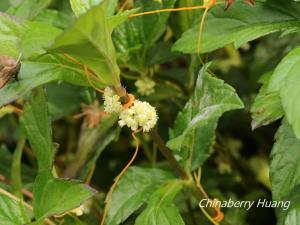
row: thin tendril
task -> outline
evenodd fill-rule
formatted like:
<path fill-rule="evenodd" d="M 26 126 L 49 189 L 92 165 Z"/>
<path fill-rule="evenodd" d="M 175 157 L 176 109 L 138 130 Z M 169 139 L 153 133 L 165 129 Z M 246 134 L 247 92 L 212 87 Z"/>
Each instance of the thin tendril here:
<path fill-rule="evenodd" d="M 132 136 L 135 142 L 135 146 L 136 146 L 134 154 L 131 159 L 116 178 L 115 181 L 110 190 L 108 193 L 107 197 L 107 201 L 106 205 L 104 209 L 103 216 L 101 221 L 101 225 L 104 225 L 105 219 L 107 215 L 108 211 L 109 208 L 112 200 L 112 195 L 117 186 L 118 183 L 121 178 L 134 161 L 135 160 L 139 150 L 139 141 L 135 134 L 140 133 L 142 129 L 140 127 L 140 129 L 134 132 L 132 132 Z"/>
<path fill-rule="evenodd" d="M 200 9 L 204 9 L 208 7 L 204 5 L 200 6 L 198 6 L 186 7 L 170 9 L 162 9 L 156 10 L 145 12 L 133 14 L 129 16 L 130 19 L 133 18 L 141 16 L 153 14 L 165 12 L 173 12 L 184 11 L 188 11 Z"/>
<path fill-rule="evenodd" d="M 101 93 L 104 93 L 104 91 L 98 88 L 94 85 L 90 79 L 88 72 L 88 69 L 86 65 L 84 65 L 84 71 L 87 79 L 90 85 L 96 90 Z"/>

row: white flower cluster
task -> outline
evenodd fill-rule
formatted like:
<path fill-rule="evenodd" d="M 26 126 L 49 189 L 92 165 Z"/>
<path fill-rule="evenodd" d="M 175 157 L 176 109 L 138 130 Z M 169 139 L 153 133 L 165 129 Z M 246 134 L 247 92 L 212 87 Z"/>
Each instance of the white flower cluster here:
<path fill-rule="evenodd" d="M 114 93 L 112 89 L 108 87 L 106 87 L 104 91 L 103 98 L 104 96 L 104 111 L 110 113 L 115 112 L 120 113 L 123 109 L 123 107 L 120 101 L 120 97 Z"/>
<path fill-rule="evenodd" d="M 143 102 L 138 100 L 134 100 L 133 104 L 128 108 L 124 108 L 121 103 L 120 97 L 115 94 L 108 86 L 104 92 L 104 101 L 105 111 L 110 113 L 115 112 L 120 114 L 119 119 L 119 123 L 120 127 L 127 126 L 133 131 L 137 131 L 140 128 L 142 128 L 143 132 L 148 132 L 156 125 L 158 118 L 155 108 L 147 102 Z"/>
<path fill-rule="evenodd" d="M 155 89 L 154 88 L 156 84 L 153 80 L 147 77 L 143 77 L 139 79 L 135 82 L 135 86 L 137 87 L 138 92 L 142 95 L 148 96 L 153 93 L 154 93 Z"/>
<path fill-rule="evenodd" d="M 156 125 L 158 118 L 155 108 L 148 103 L 149 102 L 144 102 L 137 100 L 135 100 L 133 104 L 130 108 L 123 110 L 120 115 L 119 125 L 122 127 L 126 125 L 132 129 L 130 130 L 136 131 L 140 127 L 142 128 L 144 132 L 148 132 Z"/>

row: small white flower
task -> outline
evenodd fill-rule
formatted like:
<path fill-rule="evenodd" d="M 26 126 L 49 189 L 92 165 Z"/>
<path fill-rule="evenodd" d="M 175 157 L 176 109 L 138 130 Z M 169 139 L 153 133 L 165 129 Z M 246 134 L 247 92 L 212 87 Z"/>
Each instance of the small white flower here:
<path fill-rule="evenodd" d="M 144 132 L 148 132 L 156 125 L 158 118 L 155 108 L 148 103 L 149 102 L 144 102 L 137 100 L 135 100 L 133 104 L 130 108 L 121 111 L 120 116 L 119 125 L 122 127 L 126 125 L 133 131 L 137 131 L 140 126 L 142 128 Z"/>
<path fill-rule="evenodd" d="M 123 109 L 123 107 L 120 100 L 120 97 L 114 93 L 112 89 L 108 87 L 106 87 L 104 91 L 103 98 L 104 96 L 104 111 L 110 113 L 115 112 L 120 113 Z"/>
<path fill-rule="evenodd" d="M 148 77 L 142 77 L 135 82 L 135 86 L 136 86 L 138 90 L 137 90 L 141 95 L 148 96 L 152 94 L 155 90 L 154 88 L 156 84 L 153 80 Z"/>

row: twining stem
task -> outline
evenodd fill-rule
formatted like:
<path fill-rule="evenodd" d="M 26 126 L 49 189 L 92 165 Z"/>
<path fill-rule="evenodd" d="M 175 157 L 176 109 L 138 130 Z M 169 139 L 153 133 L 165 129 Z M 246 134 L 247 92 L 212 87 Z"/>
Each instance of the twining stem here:
<path fill-rule="evenodd" d="M 204 9 L 208 7 L 204 5 L 202 5 L 200 6 L 184 7 L 180 8 L 168 9 L 163 9 L 155 10 L 147 12 L 138 13 L 130 15 L 129 18 L 131 18 L 147 15 L 155 14 L 165 12 L 170 12 L 187 11 L 200 9 Z"/>
<path fill-rule="evenodd" d="M 1 188 L 0 189 L 0 194 L 4 195 L 17 202 L 22 202 L 22 205 L 23 203 L 25 207 L 31 211 L 33 211 L 33 210 L 32 206 L 27 203 L 23 201 L 19 198 L 10 193 L 5 190 Z M 49 225 L 57 225 L 49 219 L 45 219 L 45 222 Z"/>
<path fill-rule="evenodd" d="M 135 146 L 136 146 L 134 154 L 131 159 L 128 163 L 123 169 L 120 173 L 115 179 L 114 183 L 110 189 L 110 190 L 107 195 L 107 199 L 106 200 L 107 202 L 104 209 L 103 216 L 101 221 L 101 225 L 104 225 L 105 221 L 112 199 L 112 195 L 117 186 L 118 183 L 127 170 L 132 164 L 136 158 L 138 154 L 139 148 L 139 141 L 137 137 L 136 136 L 137 133 L 141 132 L 141 129 L 138 130 L 132 133 L 132 136 L 135 142 Z"/>

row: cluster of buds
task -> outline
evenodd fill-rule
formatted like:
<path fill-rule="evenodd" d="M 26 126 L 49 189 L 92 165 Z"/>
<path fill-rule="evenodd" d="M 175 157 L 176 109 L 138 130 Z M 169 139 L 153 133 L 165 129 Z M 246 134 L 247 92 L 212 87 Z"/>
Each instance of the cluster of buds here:
<path fill-rule="evenodd" d="M 135 86 L 137 87 L 137 90 L 141 95 L 148 96 L 155 92 L 155 88 L 154 90 L 156 84 L 153 80 L 148 77 L 142 77 L 135 82 Z"/>
<path fill-rule="evenodd" d="M 104 91 L 104 111 L 110 113 L 114 112 L 119 114 L 119 123 L 120 127 L 127 126 L 134 132 L 141 128 L 144 132 L 148 132 L 156 125 L 158 118 L 155 108 L 147 102 L 140 101 L 138 100 L 134 100 L 131 105 L 125 107 L 122 105 L 120 97 L 114 93 L 113 89 L 106 87 Z"/>

